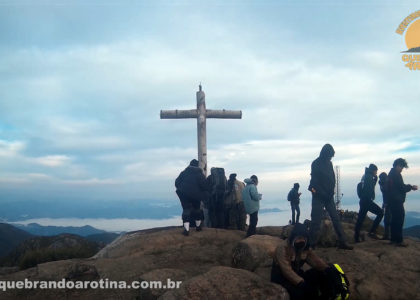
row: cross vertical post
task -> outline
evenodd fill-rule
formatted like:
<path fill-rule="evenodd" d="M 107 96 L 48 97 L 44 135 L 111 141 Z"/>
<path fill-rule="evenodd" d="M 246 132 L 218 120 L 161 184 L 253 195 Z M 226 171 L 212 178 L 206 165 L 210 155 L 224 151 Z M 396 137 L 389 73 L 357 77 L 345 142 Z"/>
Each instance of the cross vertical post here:
<path fill-rule="evenodd" d="M 207 150 L 206 127 L 206 111 L 205 98 L 205 94 L 202 90 L 201 83 L 199 86 L 199 90 L 196 94 L 197 104 L 197 110 L 198 114 L 197 119 L 197 131 L 198 151 L 198 155 L 199 167 L 202 168 L 204 175 L 207 176 Z"/>

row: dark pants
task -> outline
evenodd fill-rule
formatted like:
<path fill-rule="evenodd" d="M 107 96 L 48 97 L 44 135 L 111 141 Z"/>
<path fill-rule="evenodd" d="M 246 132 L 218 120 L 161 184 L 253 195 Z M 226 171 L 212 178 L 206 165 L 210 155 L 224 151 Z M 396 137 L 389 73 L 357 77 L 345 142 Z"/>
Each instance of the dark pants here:
<path fill-rule="evenodd" d="M 311 222 L 310 229 L 310 246 L 315 247 L 318 241 L 324 206 L 330 216 L 337 236 L 340 243 L 345 243 L 346 239 L 342 226 L 337 213 L 334 201 L 333 196 L 325 198 L 313 195 L 312 200 Z"/>
<path fill-rule="evenodd" d="M 224 195 L 222 194 L 213 194 L 210 199 L 209 208 L 209 215 L 210 219 L 211 227 L 216 228 L 224 228 L 225 224 L 224 205 Z"/>
<path fill-rule="evenodd" d="M 240 230 L 244 231 L 245 230 L 246 220 L 246 215 L 245 208 L 243 202 L 239 202 L 241 203 L 236 203 L 229 207 L 226 207 L 225 212 L 225 218 L 226 216 L 225 228 L 229 229 Z"/>
<path fill-rule="evenodd" d="M 389 238 L 390 236 L 390 232 L 392 216 L 390 206 L 386 204 L 383 205 L 384 213 L 384 236 L 385 238 Z"/>
<path fill-rule="evenodd" d="M 248 229 L 247 234 L 246 236 L 248 237 L 252 235 L 256 234 L 256 228 L 258 221 L 258 211 L 254 212 L 255 213 L 250 214 L 250 223 Z"/>
<path fill-rule="evenodd" d="M 401 243 L 403 240 L 403 227 L 405 215 L 404 205 L 403 202 L 395 202 L 395 201 L 390 203 L 391 215 L 392 215 L 391 222 L 391 241 L 397 243 Z"/>
<path fill-rule="evenodd" d="M 329 286 L 329 280 L 324 272 L 318 271 L 314 269 L 310 269 L 305 272 L 303 270 L 299 270 L 297 274 L 302 277 L 305 281 L 309 288 L 304 291 L 297 286 L 289 282 L 282 274 L 280 269 L 278 265 L 273 262 L 272 266 L 271 275 L 271 282 L 277 283 L 281 285 L 286 288 L 290 296 L 290 300 L 317 299 L 334 299 L 328 297 L 331 293 L 331 289 Z"/>
<path fill-rule="evenodd" d="M 292 218 L 292 225 L 296 224 L 294 223 L 299 223 L 300 211 L 299 203 L 295 203 L 291 202 Z M 296 212 L 296 221 L 295 218 L 295 210 Z"/>
<path fill-rule="evenodd" d="M 204 220 L 204 216 L 203 212 L 200 207 L 201 201 L 198 199 L 194 199 L 187 196 L 183 194 L 178 191 L 176 191 L 177 194 L 181 202 L 182 208 L 183 208 L 182 217 L 183 223 L 185 223 L 189 222 L 194 224 L 196 220 Z"/>
<path fill-rule="evenodd" d="M 370 233 L 375 233 L 377 228 L 383 217 L 383 211 L 377 204 L 372 201 L 369 200 L 359 201 L 360 209 L 358 215 L 357 221 L 355 227 L 355 239 L 358 240 L 359 238 L 360 230 L 362 226 L 364 220 L 367 214 L 367 212 L 370 212 L 376 215 L 376 217 L 374 221 L 370 230 Z"/>

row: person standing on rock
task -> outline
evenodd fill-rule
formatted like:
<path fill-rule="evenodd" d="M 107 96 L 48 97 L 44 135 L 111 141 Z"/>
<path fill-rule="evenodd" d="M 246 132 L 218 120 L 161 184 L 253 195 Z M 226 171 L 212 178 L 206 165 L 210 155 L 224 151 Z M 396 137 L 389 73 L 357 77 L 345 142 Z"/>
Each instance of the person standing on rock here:
<path fill-rule="evenodd" d="M 309 232 L 304 224 L 296 223 L 288 239 L 286 245 L 282 244 L 277 247 L 274 254 L 271 273 L 271 282 L 278 283 L 287 289 L 291 300 L 310 299 L 347 299 L 348 294 L 348 281 L 343 286 L 342 278 L 334 265 L 328 265 L 325 261 L 315 254 L 309 246 Z M 302 269 L 305 262 L 313 268 L 306 271 Z M 336 298 L 337 294 L 343 298 Z"/>
<path fill-rule="evenodd" d="M 193 159 L 185 170 L 181 172 L 175 181 L 176 192 L 181 202 L 183 210 L 182 217 L 184 230 L 183 233 L 185 236 L 189 236 L 189 228 L 190 222 L 195 222 L 197 232 L 202 230 L 201 224 L 204 218 L 203 212 L 200 207 L 201 202 L 203 201 L 207 194 L 207 184 L 206 179 L 201 168 L 199 168 L 199 162 L 195 159 Z"/>
<path fill-rule="evenodd" d="M 403 169 L 408 167 L 406 160 L 402 158 L 399 158 L 394 161 L 393 166 L 388 175 L 387 182 L 388 195 L 389 197 L 388 199 L 392 217 L 391 220 L 391 243 L 401 247 L 407 247 L 407 244 L 403 242 L 403 227 L 405 215 L 404 204 L 406 197 L 406 193 L 412 190 L 414 191 L 418 189 L 417 185 L 404 184 L 404 182 L 401 174 Z"/>
<path fill-rule="evenodd" d="M 354 249 L 346 243 L 346 238 L 340 221 L 336 209 L 334 201 L 335 175 L 331 160 L 335 153 L 333 147 L 329 144 L 325 144 L 321 150 L 319 157 L 312 162 L 311 169 L 311 179 L 308 189 L 312 194 L 311 226 L 310 227 L 310 246 L 314 248 L 318 241 L 323 212 L 324 207 L 331 218 L 334 228 L 339 240 L 338 248 L 348 250 Z"/>
<path fill-rule="evenodd" d="M 242 197 L 244 204 L 246 213 L 250 216 L 249 226 L 246 237 L 256 234 L 256 228 L 258 221 L 258 217 L 259 205 L 262 195 L 258 193 L 257 187 L 258 183 L 258 179 L 256 175 L 253 175 L 243 181 L 247 184 L 242 192 Z"/>
<path fill-rule="evenodd" d="M 231 229 L 240 230 L 244 231 L 246 223 L 246 214 L 244 204 L 242 198 L 242 192 L 245 187 L 244 183 L 236 179 L 237 174 L 233 173 L 234 174 L 230 174 L 229 179 L 227 183 L 227 194 L 225 198 L 225 216 L 226 218 L 225 225 L 227 229 Z"/>
<path fill-rule="evenodd" d="M 382 209 L 384 210 L 384 234 L 382 238 L 382 240 L 389 240 L 390 238 L 390 231 L 391 217 L 392 219 L 391 212 L 390 207 L 389 207 L 387 183 L 387 174 L 383 171 L 379 176 L 379 182 L 380 189 L 382 193 L 383 201 Z"/>
<path fill-rule="evenodd" d="M 292 213 L 292 223 L 290 224 L 294 225 L 295 223 L 299 223 L 300 211 L 299 203 L 300 201 L 300 197 L 301 193 L 299 193 L 299 187 L 300 187 L 299 183 L 295 183 L 293 187 L 288 194 L 288 201 L 290 202 Z M 295 217 L 295 211 L 296 213 L 296 220 Z"/>
<path fill-rule="evenodd" d="M 375 188 L 377 180 L 377 173 L 378 169 L 375 164 L 370 164 L 368 168 L 365 168 L 365 173 L 362 178 L 360 184 L 362 185 L 359 205 L 360 205 L 357 221 L 355 227 L 355 231 L 354 238 L 356 243 L 360 242 L 359 236 L 362 225 L 368 211 L 376 215 L 376 217 L 368 234 L 368 236 L 374 239 L 380 239 L 376 234 L 377 228 L 383 217 L 383 212 L 381 208 L 374 202 L 375 196 Z"/>

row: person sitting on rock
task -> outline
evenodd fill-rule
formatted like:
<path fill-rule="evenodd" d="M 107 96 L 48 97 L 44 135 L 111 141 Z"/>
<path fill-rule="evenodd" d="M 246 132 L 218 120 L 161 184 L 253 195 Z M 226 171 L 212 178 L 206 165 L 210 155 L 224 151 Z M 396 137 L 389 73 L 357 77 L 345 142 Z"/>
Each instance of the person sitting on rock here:
<path fill-rule="evenodd" d="M 182 217 L 184 230 L 183 233 L 185 236 L 189 236 L 189 227 L 190 223 L 195 221 L 196 231 L 201 231 L 201 224 L 204 218 L 203 210 L 200 208 L 201 202 L 207 195 L 207 184 L 206 179 L 201 168 L 199 168 L 199 162 L 195 159 L 193 159 L 185 170 L 181 172 L 175 181 L 176 192 L 181 202 L 183 210 Z"/>
<path fill-rule="evenodd" d="M 360 205 L 360 209 L 358 215 L 357 221 L 355 227 L 355 231 L 354 238 L 356 243 L 360 242 L 359 237 L 361 228 L 368 211 L 376 215 L 375 219 L 368 234 L 368 236 L 374 239 L 380 239 L 376 234 L 376 230 L 383 217 L 383 210 L 374 202 L 375 196 L 375 187 L 377 180 L 377 173 L 378 169 L 375 164 L 370 164 L 368 168 L 365 168 L 365 173 L 362 178 L 361 182 L 362 186 L 359 205 Z"/>
<path fill-rule="evenodd" d="M 347 300 L 349 283 L 341 269 L 338 265 L 327 264 L 324 260 L 317 256 L 309 246 L 309 233 L 307 228 L 304 224 L 296 223 L 287 241 L 286 245 L 282 244 L 277 247 L 274 255 L 271 273 L 271 282 L 278 283 L 287 289 L 291 300 L 310 299 L 339 299 L 335 297 L 341 294 L 342 298 Z M 313 268 L 303 272 L 302 267 L 306 263 Z"/>

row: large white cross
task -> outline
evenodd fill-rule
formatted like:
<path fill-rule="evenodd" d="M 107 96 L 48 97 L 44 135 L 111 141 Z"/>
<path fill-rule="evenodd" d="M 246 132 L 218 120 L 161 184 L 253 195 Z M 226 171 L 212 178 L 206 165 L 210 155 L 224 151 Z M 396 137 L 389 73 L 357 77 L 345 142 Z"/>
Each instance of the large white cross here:
<path fill-rule="evenodd" d="M 199 165 L 203 170 L 205 176 L 207 176 L 207 157 L 206 134 L 206 118 L 236 119 L 241 119 L 242 115 L 242 111 L 224 110 L 212 110 L 206 109 L 205 100 L 205 94 L 202 90 L 201 83 L 199 86 L 199 90 L 196 94 L 197 104 L 197 109 L 187 110 L 161 110 L 160 115 L 160 119 L 172 119 L 197 118 L 197 128 L 198 150 L 198 157 Z"/>

